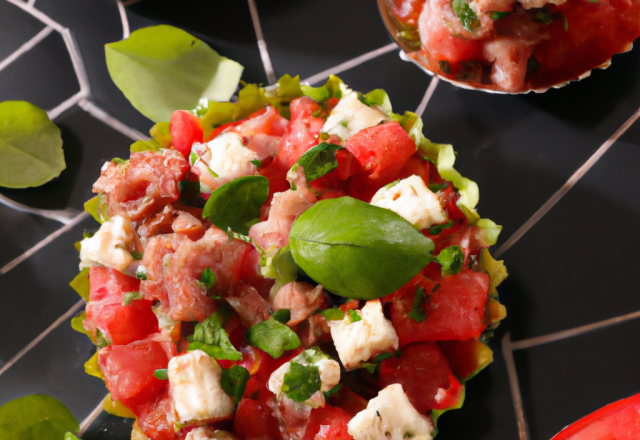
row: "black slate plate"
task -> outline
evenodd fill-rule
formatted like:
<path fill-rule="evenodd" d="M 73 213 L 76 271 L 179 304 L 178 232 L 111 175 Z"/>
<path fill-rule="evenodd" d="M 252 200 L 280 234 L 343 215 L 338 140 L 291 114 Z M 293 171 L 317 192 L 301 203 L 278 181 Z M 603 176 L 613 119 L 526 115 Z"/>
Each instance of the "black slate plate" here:
<path fill-rule="evenodd" d="M 638 255 L 640 208 L 638 165 L 640 161 L 640 123 L 624 125 L 640 108 L 640 50 L 616 56 L 609 70 L 594 72 L 588 80 L 540 95 L 504 96 L 458 89 L 445 83 L 436 84 L 414 65 L 401 61 L 379 18 L 375 3 L 367 0 L 258 0 L 257 9 L 275 74 L 299 74 L 304 79 L 333 68 L 354 90 L 387 89 L 396 110 L 417 110 L 430 86 L 433 93 L 423 114 L 426 137 L 455 145 L 460 171 L 481 185 L 480 213 L 505 226 L 497 250 L 506 261 L 511 274 L 500 290 L 510 313 L 492 343 L 496 361 L 469 383 L 464 408 L 441 417 L 439 439 L 547 439 L 576 419 L 604 405 L 640 391 L 636 370 L 639 321 L 631 313 L 640 310 L 640 296 L 633 275 L 640 262 Z M 102 45 L 122 38 L 124 26 L 115 0 L 93 0 L 89 3 L 69 0 L 0 0 L 0 63 L 33 38 L 39 41 L 32 49 L 0 69 L 0 100 L 26 99 L 50 111 L 84 89 L 87 100 L 72 103 L 54 119 L 62 131 L 68 168 L 57 181 L 32 190 L 0 190 L 2 194 L 30 206 L 52 209 L 81 208 L 104 160 L 126 154 L 131 139 L 148 130 L 152 123 L 135 111 L 108 78 Z M 85 230 L 98 227 L 84 216 L 68 226 L 0 206 L 0 323 L 0 404 L 29 393 L 46 393 L 63 401 L 79 420 L 88 419 L 84 439 L 129 439 L 130 422 L 96 411 L 107 392 L 101 380 L 84 375 L 83 364 L 93 351 L 89 340 L 69 329 L 69 320 L 82 305 L 67 284 L 76 274 L 76 255 L 72 245 Z M 267 83 L 248 2 L 142 0 L 125 8 L 130 30 L 158 23 L 174 24 L 204 39 L 220 53 L 244 64 L 246 81 Z M 72 62 L 60 30 L 70 29 L 83 61 L 87 89 Z M 518 380 L 528 429 L 519 430 L 508 373 Z M 96 112 L 101 109 L 123 124 L 106 124 Z M 512 344 L 499 343 L 509 331 Z M 509 359 L 515 359 L 515 370 L 507 367 Z"/>

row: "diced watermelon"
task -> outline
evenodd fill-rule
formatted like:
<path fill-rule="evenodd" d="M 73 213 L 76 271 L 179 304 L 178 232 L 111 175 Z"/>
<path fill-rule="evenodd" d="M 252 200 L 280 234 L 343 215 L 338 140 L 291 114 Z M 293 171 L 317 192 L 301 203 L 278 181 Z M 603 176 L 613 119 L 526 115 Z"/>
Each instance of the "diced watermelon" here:
<path fill-rule="evenodd" d="M 313 409 L 304 434 L 303 440 L 354 440 L 347 430 L 347 425 L 351 418 L 347 412 L 340 408 L 335 408 L 327 404 L 321 408 Z"/>
<path fill-rule="evenodd" d="M 164 381 L 164 386 L 156 398 L 148 401 L 136 407 L 134 412 L 138 418 L 138 425 L 145 435 L 151 439 L 158 440 L 174 440 L 175 436 L 171 400 L 169 393 L 168 381 Z"/>
<path fill-rule="evenodd" d="M 192 144 L 195 142 L 203 142 L 203 130 L 199 118 L 191 113 L 183 110 L 175 110 L 170 118 L 170 132 L 174 148 L 180 152 L 186 158 L 188 157 L 191 151 Z"/>
<path fill-rule="evenodd" d="M 116 302 L 122 302 L 124 298 L 124 294 L 128 292 L 139 291 L 140 280 L 126 275 L 119 271 L 104 267 L 90 267 L 90 299 L 92 302 L 107 299 L 115 299 Z"/>

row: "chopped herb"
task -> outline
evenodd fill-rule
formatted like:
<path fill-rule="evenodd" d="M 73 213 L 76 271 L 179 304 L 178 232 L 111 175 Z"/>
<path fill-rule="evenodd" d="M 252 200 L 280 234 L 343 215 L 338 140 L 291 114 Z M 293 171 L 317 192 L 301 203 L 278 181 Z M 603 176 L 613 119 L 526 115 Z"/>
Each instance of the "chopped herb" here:
<path fill-rule="evenodd" d="M 137 300 L 142 299 L 144 295 L 140 292 L 139 291 L 135 291 L 133 292 L 129 292 L 125 293 L 123 302 L 123 306 L 127 306 L 135 300 Z"/>
<path fill-rule="evenodd" d="M 440 60 L 439 63 L 439 67 L 442 72 L 446 74 L 451 74 L 452 70 L 450 62 L 446 60 Z"/>
<path fill-rule="evenodd" d="M 402 356 L 402 352 L 400 350 L 396 350 L 393 355 L 396 358 L 400 358 Z"/>
<path fill-rule="evenodd" d="M 454 224 L 453 220 L 449 220 L 447 223 L 433 226 L 429 229 L 429 235 L 436 235 L 440 233 L 445 229 L 452 227 Z"/>
<path fill-rule="evenodd" d="M 167 380 L 168 378 L 168 370 L 166 369 L 156 369 L 154 372 L 154 376 L 158 379 L 163 380 Z"/>
<path fill-rule="evenodd" d="M 187 351 L 192 351 L 198 349 L 202 350 L 215 359 L 223 359 L 235 361 L 242 359 L 242 354 L 231 344 L 228 334 L 223 328 L 230 314 L 229 307 L 222 307 L 203 321 L 195 326 L 194 334 L 190 337 Z"/>
<path fill-rule="evenodd" d="M 366 370 L 369 374 L 374 375 L 376 371 L 376 369 L 378 365 L 377 364 L 364 362 L 360 364 L 360 368 L 362 368 Z"/>
<path fill-rule="evenodd" d="M 342 387 L 342 385 L 343 384 L 339 383 L 338 384 L 331 389 L 331 390 L 323 392 L 323 397 L 324 395 L 325 400 L 329 399 L 331 396 L 337 394 Z"/>
<path fill-rule="evenodd" d="M 216 277 L 214 273 L 209 266 L 207 266 L 201 275 L 200 280 L 200 282 L 204 284 L 208 290 L 212 288 L 216 280 Z"/>
<path fill-rule="evenodd" d="M 136 271 L 135 275 L 137 279 L 142 280 L 146 280 L 148 279 L 147 274 L 147 269 L 145 266 L 141 265 L 136 269 Z"/>
<path fill-rule="evenodd" d="M 116 164 L 116 165 L 120 165 L 128 162 L 128 160 L 123 159 L 116 157 L 114 158 L 110 161 Z"/>
<path fill-rule="evenodd" d="M 251 163 L 257 167 L 258 168 L 260 168 L 262 165 L 262 161 L 258 160 L 251 160 L 250 163 Z"/>
<path fill-rule="evenodd" d="M 410 318 L 416 322 L 420 323 L 425 321 L 427 316 L 425 311 L 422 306 L 422 302 L 423 298 L 427 299 L 426 298 L 423 287 L 418 286 L 415 294 L 412 309 L 408 314 L 409 318 Z"/>
<path fill-rule="evenodd" d="M 529 78 L 536 75 L 539 71 L 540 67 L 539 63 L 533 54 L 529 57 L 527 64 L 526 78 Z"/>
<path fill-rule="evenodd" d="M 247 330 L 247 338 L 250 343 L 255 346 L 266 352 L 275 359 L 279 358 L 283 354 L 285 350 L 293 350 L 301 346 L 301 342 L 297 335 L 286 325 L 276 320 L 272 317 L 266 321 L 261 322 L 253 326 Z"/>
<path fill-rule="evenodd" d="M 463 28 L 470 32 L 472 32 L 482 26 L 476 15 L 474 11 L 470 8 L 469 3 L 465 0 L 452 0 L 452 7 L 455 14 L 460 20 Z"/>
<path fill-rule="evenodd" d="M 431 192 L 435 193 L 448 187 L 448 185 L 446 184 L 438 184 L 432 183 L 428 185 L 428 187 Z"/>
<path fill-rule="evenodd" d="M 220 176 L 215 172 L 209 167 L 207 167 L 207 168 L 214 178 L 218 178 Z"/>
<path fill-rule="evenodd" d="M 307 183 L 311 182 L 333 171 L 338 168 L 338 163 L 336 155 L 336 151 L 344 149 L 342 146 L 330 143 L 323 142 L 304 153 L 292 167 L 291 172 L 295 171 L 299 165 L 303 167 Z M 292 179 L 287 175 L 288 180 Z"/>
<path fill-rule="evenodd" d="M 394 356 L 389 352 L 384 352 L 375 357 L 374 362 L 374 363 L 378 364 L 385 360 L 390 358 Z"/>
<path fill-rule="evenodd" d="M 349 310 L 348 312 L 352 323 L 354 323 L 362 320 L 361 316 L 354 310 Z"/>
<path fill-rule="evenodd" d="M 244 394 L 248 380 L 250 379 L 250 372 L 245 368 L 239 365 L 235 365 L 230 368 L 222 370 L 221 375 L 220 384 L 225 393 L 234 398 L 234 405 L 238 405 Z"/>
<path fill-rule="evenodd" d="M 320 140 L 328 140 L 330 137 L 331 136 L 327 133 L 323 133 L 325 132 L 321 133 L 320 132 L 319 136 L 318 136 Z"/>
<path fill-rule="evenodd" d="M 284 375 L 282 390 L 290 399 L 299 402 L 304 402 L 321 389 L 321 381 L 318 367 L 314 365 L 302 365 L 297 362 L 292 361 L 290 365 L 290 371 Z"/>
<path fill-rule="evenodd" d="M 559 13 L 563 15 L 562 16 L 564 22 L 563 24 L 565 32 L 568 32 L 569 26 L 568 20 L 567 19 L 565 15 L 561 12 Z"/>
<path fill-rule="evenodd" d="M 376 412 L 377 417 L 381 417 L 379 412 L 377 409 Z"/>
<path fill-rule="evenodd" d="M 331 308 L 321 312 L 321 315 L 326 319 L 330 321 L 335 320 L 340 320 L 344 319 L 345 315 L 340 309 L 336 308 Z"/>
<path fill-rule="evenodd" d="M 490 11 L 492 12 L 487 12 L 487 16 L 488 15 L 494 20 L 498 20 L 506 17 L 514 13 L 514 11 Z"/>
<path fill-rule="evenodd" d="M 464 261 L 464 253 L 460 246 L 453 245 L 443 249 L 435 259 L 442 267 L 442 275 L 445 276 L 455 275 L 461 272 Z"/>
<path fill-rule="evenodd" d="M 542 7 L 542 8 L 534 10 L 534 20 L 537 21 L 544 23 L 545 25 L 549 25 L 554 20 L 553 16 L 549 10 L 546 5 Z"/>
<path fill-rule="evenodd" d="M 96 331 L 96 344 L 99 348 L 103 348 L 109 345 L 111 345 L 111 341 L 105 336 L 99 328 L 97 328 Z"/>
<path fill-rule="evenodd" d="M 143 256 L 143 253 L 141 252 L 130 252 L 130 253 L 134 260 L 141 260 Z"/>
<path fill-rule="evenodd" d="M 440 283 L 436 283 L 433 289 L 432 288 L 432 293 L 436 293 L 439 289 L 441 287 Z"/>
<path fill-rule="evenodd" d="M 199 157 L 194 151 L 191 151 L 189 157 L 189 161 L 191 166 L 192 166 L 198 161 Z"/>
<path fill-rule="evenodd" d="M 344 128 L 348 128 L 348 121 L 343 121 L 340 123 Z"/>
<path fill-rule="evenodd" d="M 277 311 L 272 315 L 273 319 L 277 320 L 283 324 L 285 324 L 290 320 L 291 314 L 290 310 L 286 309 L 281 309 Z"/>

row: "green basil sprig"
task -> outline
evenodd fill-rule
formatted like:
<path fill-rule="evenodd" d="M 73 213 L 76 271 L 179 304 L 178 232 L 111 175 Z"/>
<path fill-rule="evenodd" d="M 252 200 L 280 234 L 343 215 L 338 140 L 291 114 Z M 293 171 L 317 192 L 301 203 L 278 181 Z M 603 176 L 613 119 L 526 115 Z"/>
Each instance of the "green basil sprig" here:
<path fill-rule="evenodd" d="M 470 8 L 468 0 L 452 0 L 452 8 L 456 16 L 459 18 L 464 29 L 470 32 L 472 32 L 481 26 L 481 24 L 474 11 Z"/>
<path fill-rule="evenodd" d="M 69 432 L 73 435 L 79 431 L 79 424 L 69 409 L 54 397 L 38 394 L 34 394 L 15 399 L 6 403 L 0 407 L 0 430 L 3 440 L 29 440 L 52 439 L 65 439 L 65 433 Z"/>
<path fill-rule="evenodd" d="M 290 235 L 290 243 L 293 259 L 308 276 L 331 292 L 344 297 L 369 300 L 379 298 L 400 288 L 431 262 L 434 248 L 433 242 L 422 234 L 406 220 L 394 212 L 348 197 L 321 201 L 301 215 L 293 225 Z"/>
<path fill-rule="evenodd" d="M 187 350 L 191 351 L 199 349 L 216 359 L 225 359 L 235 361 L 242 359 L 242 354 L 231 344 L 228 334 L 223 328 L 229 316 L 230 310 L 226 307 L 222 307 L 203 321 L 195 326 L 194 334 L 190 337 L 190 343 Z"/>
<path fill-rule="evenodd" d="M 259 348 L 269 354 L 275 359 L 279 358 L 283 354 L 285 350 L 294 350 L 301 346 L 301 342 L 297 335 L 286 325 L 271 317 L 267 320 L 259 323 L 253 326 L 247 330 L 247 338 L 251 344 Z"/>
<path fill-rule="evenodd" d="M 216 226 L 226 232 L 230 227 L 232 231 L 247 235 L 250 227 L 258 221 L 260 216 L 260 209 L 268 197 L 269 181 L 265 176 L 243 176 L 222 186 L 215 190 L 205 205 L 203 212 L 203 218 L 207 218 Z"/>
<path fill-rule="evenodd" d="M 460 246 L 454 245 L 446 248 L 441 251 L 436 258 L 436 260 L 442 267 L 442 276 L 448 276 L 458 274 L 462 269 L 464 261 L 464 253 Z"/>
<path fill-rule="evenodd" d="M 223 369 L 221 374 L 220 384 L 225 393 L 234 398 L 234 405 L 238 405 L 244 394 L 248 380 L 250 379 L 250 372 L 245 368 L 239 365 L 235 365 L 227 369 Z"/>
<path fill-rule="evenodd" d="M 324 142 L 313 147 L 300 157 L 290 170 L 295 171 L 298 166 L 302 166 L 304 171 L 307 182 L 313 181 L 333 171 L 338 168 L 338 162 L 336 156 L 336 152 L 345 148 L 339 145 Z"/>
<path fill-rule="evenodd" d="M 284 375 L 282 390 L 290 399 L 299 402 L 303 402 L 307 400 L 314 394 L 320 390 L 322 385 L 319 373 L 319 368 L 314 365 L 303 365 L 293 360 L 290 364 L 290 371 Z"/>

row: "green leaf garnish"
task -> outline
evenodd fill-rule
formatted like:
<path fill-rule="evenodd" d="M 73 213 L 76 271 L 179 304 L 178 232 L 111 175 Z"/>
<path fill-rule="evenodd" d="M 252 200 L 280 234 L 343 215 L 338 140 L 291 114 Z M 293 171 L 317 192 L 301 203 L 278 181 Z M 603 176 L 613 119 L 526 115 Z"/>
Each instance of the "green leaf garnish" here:
<path fill-rule="evenodd" d="M 375 357 L 374 362 L 374 363 L 379 364 L 383 361 L 392 357 L 394 356 L 389 352 L 384 352 Z"/>
<path fill-rule="evenodd" d="M 415 294 L 412 309 L 408 314 L 409 318 L 410 318 L 416 322 L 420 323 L 425 321 L 427 316 L 425 311 L 422 307 L 422 300 L 426 298 L 423 287 L 418 286 Z"/>
<path fill-rule="evenodd" d="M 286 325 L 272 318 L 259 323 L 248 329 L 246 336 L 250 343 L 255 346 L 266 352 L 275 359 L 279 358 L 283 354 L 285 350 L 293 350 L 299 347 L 301 343 L 297 335 Z"/>
<path fill-rule="evenodd" d="M 262 165 L 262 161 L 255 159 L 257 160 L 251 160 L 250 163 L 252 163 L 254 165 L 258 168 L 260 168 Z"/>
<path fill-rule="evenodd" d="M 66 168 L 60 131 L 47 115 L 45 111 L 34 105 L 24 101 L 5 101 L 0 103 L 0 186 L 11 188 L 23 188 L 40 186 L 58 176 Z"/>
<path fill-rule="evenodd" d="M 331 292 L 344 297 L 369 300 L 379 298 L 402 287 L 431 261 L 434 244 L 407 221 L 396 213 L 349 197 L 320 201 L 300 216 L 293 225 L 290 235 L 290 246 L 294 260 L 308 276 Z"/>
<path fill-rule="evenodd" d="M 158 379 L 163 380 L 167 380 L 168 378 L 168 370 L 166 369 L 156 369 L 154 372 L 154 376 Z"/>
<path fill-rule="evenodd" d="M 301 85 L 300 87 L 304 95 L 308 96 L 316 102 L 323 103 L 331 98 L 342 98 L 342 92 L 339 85 L 343 83 L 341 79 L 336 76 L 332 75 L 330 77 L 323 86 L 315 88 L 307 85 Z"/>
<path fill-rule="evenodd" d="M 89 274 L 90 268 L 86 268 L 80 271 L 80 272 L 69 284 L 86 302 L 90 302 L 90 293 Z"/>
<path fill-rule="evenodd" d="M 278 250 L 275 256 L 270 259 L 262 270 L 262 275 L 276 280 L 273 290 L 275 295 L 281 287 L 290 282 L 297 280 L 298 272 L 298 267 L 293 258 L 289 244 Z"/>
<path fill-rule="evenodd" d="M 216 277 L 214 273 L 209 266 L 207 266 L 201 275 L 200 280 L 200 282 L 204 284 L 208 290 L 212 288 L 216 280 Z"/>
<path fill-rule="evenodd" d="M 109 221 L 108 208 L 105 194 L 102 193 L 85 202 L 84 207 L 85 211 L 91 215 L 95 220 L 102 224 L 103 222 Z"/>
<path fill-rule="evenodd" d="M 360 95 L 359 98 L 360 101 L 369 106 L 375 105 L 387 109 L 391 112 L 391 107 L 390 100 L 385 90 L 379 89 L 375 89 L 364 95 Z"/>
<path fill-rule="evenodd" d="M 436 260 L 442 267 L 442 276 L 448 276 L 458 274 L 462 269 L 464 261 L 464 253 L 460 246 L 454 246 L 450 246 L 442 250 L 436 258 Z"/>
<path fill-rule="evenodd" d="M 327 391 L 323 391 L 323 395 L 325 399 L 326 400 L 327 400 L 333 395 L 337 394 L 342 387 L 343 385 L 340 383 L 336 384 L 331 390 Z"/>
<path fill-rule="evenodd" d="M 451 220 L 450 219 L 447 223 L 433 226 L 429 229 L 429 235 L 436 235 L 440 233 L 445 229 L 452 227 L 455 223 Z"/>
<path fill-rule="evenodd" d="M 365 362 L 363 362 L 360 364 L 360 368 L 362 368 L 366 370 L 369 374 L 374 375 L 378 366 L 377 364 Z"/>
<path fill-rule="evenodd" d="M 490 11 L 492 12 L 487 12 L 487 16 L 488 15 L 494 20 L 498 20 L 506 17 L 514 13 L 514 11 Z"/>
<path fill-rule="evenodd" d="M 77 436 L 70 432 L 66 432 L 63 440 L 80 440 Z"/>
<path fill-rule="evenodd" d="M 143 252 L 137 252 L 133 251 L 135 252 L 130 252 L 130 253 L 134 260 L 141 260 L 143 257 Z"/>
<path fill-rule="evenodd" d="M 238 405 L 244 394 L 248 380 L 250 379 L 250 372 L 245 368 L 239 365 L 235 365 L 230 368 L 222 370 L 220 382 L 221 388 L 230 396 L 234 398 L 234 405 Z"/>
<path fill-rule="evenodd" d="M 290 320 L 291 314 L 290 310 L 286 309 L 281 309 L 277 311 L 271 316 L 275 319 L 275 320 L 283 324 L 285 324 Z"/>
<path fill-rule="evenodd" d="M 82 333 L 90 337 L 89 333 L 86 330 L 83 325 L 83 323 L 86 317 L 86 311 L 83 311 L 80 315 L 75 317 L 71 319 L 71 325 L 72 329 L 76 330 L 77 332 Z"/>
<path fill-rule="evenodd" d="M 467 0 L 452 0 L 452 7 L 455 14 L 460 20 L 462 25 L 465 30 L 472 32 L 476 29 L 478 29 L 481 25 L 480 21 L 479 21 L 475 12 L 471 9 Z"/>
<path fill-rule="evenodd" d="M 96 344 L 99 348 L 103 348 L 109 345 L 112 343 L 106 335 L 98 328 L 96 330 Z"/>
<path fill-rule="evenodd" d="M 325 319 L 330 321 L 333 320 L 340 320 L 344 319 L 345 315 L 339 308 L 331 308 L 321 312 L 321 315 L 326 318 Z"/>
<path fill-rule="evenodd" d="M 448 187 L 449 186 L 445 183 L 446 184 L 438 184 L 432 183 L 428 185 L 428 187 L 431 192 L 435 193 L 439 191 Z"/>
<path fill-rule="evenodd" d="M 303 365 L 291 360 L 290 367 L 290 371 L 284 375 L 282 390 L 290 399 L 299 402 L 303 402 L 309 399 L 315 393 L 321 389 L 321 381 L 318 367 L 314 365 Z"/>
<path fill-rule="evenodd" d="M 294 171 L 298 167 L 302 165 L 307 182 L 313 181 L 333 171 L 338 168 L 338 162 L 336 156 L 337 150 L 345 149 L 341 146 L 324 142 L 315 146 L 302 155 L 290 170 Z"/>
<path fill-rule="evenodd" d="M 79 429 L 79 424 L 71 412 L 58 400 L 49 396 L 38 394 L 34 394 L 11 400 L 0 407 L 0 430 L 3 440 L 29 440 L 62 439 L 66 432 L 77 433 Z"/>
<path fill-rule="evenodd" d="M 159 25 L 136 30 L 125 40 L 107 44 L 105 49 L 107 65 L 111 78 L 135 108 L 154 122 L 168 121 L 174 110 L 195 108 L 201 98 L 217 101 L 228 101 L 236 90 L 243 68 L 240 64 L 221 56 L 202 41 L 182 30 L 168 25 Z"/>
<path fill-rule="evenodd" d="M 229 307 L 221 307 L 217 311 L 200 323 L 195 326 L 194 333 L 191 338 L 187 351 L 191 351 L 199 349 L 205 352 L 210 356 L 216 359 L 223 359 L 237 361 L 242 359 L 242 355 L 233 345 L 230 341 L 227 332 L 223 330 L 230 313 Z"/>
<path fill-rule="evenodd" d="M 147 269 L 145 266 L 141 265 L 136 269 L 135 276 L 136 278 L 140 280 L 146 280 L 148 279 L 147 274 Z"/>
<path fill-rule="evenodd" d="M 268 197 L 269 183 L 268 178 L 261 176 L 246 176 L 234 180 L 220 187 L 214 191 L 204 207 L 203 218 L 207 218 L 216 226 L 224 231 L 230 230 L 247 235 L 250 227 L 260 216 L 260 209 Z"/>
<path fill-rule="evenodd" d="M 160 143 L 153 139 L 149 140 L 150 141 L 139 140 L 133 143 L 130 147 L 130 152 L 133 153 L 137 152 L 154 151 L 160 151 L 161 147 Z"/>
<path fill-rule="evenodd" d="M 354 323 L 362 320 L 362 318 L 355 310 L 349 309 L 348 312 L 351 322 L 352 323 Z"/>
<path fill-rule="evenodd" d="M 143 298 L 144 296 L 142 292 L 136 291 L 134 292 L 126 292 L 124 296 L 123 305 L 123 306 L 127 306 L 135 300 L 139 300 Z"/>

